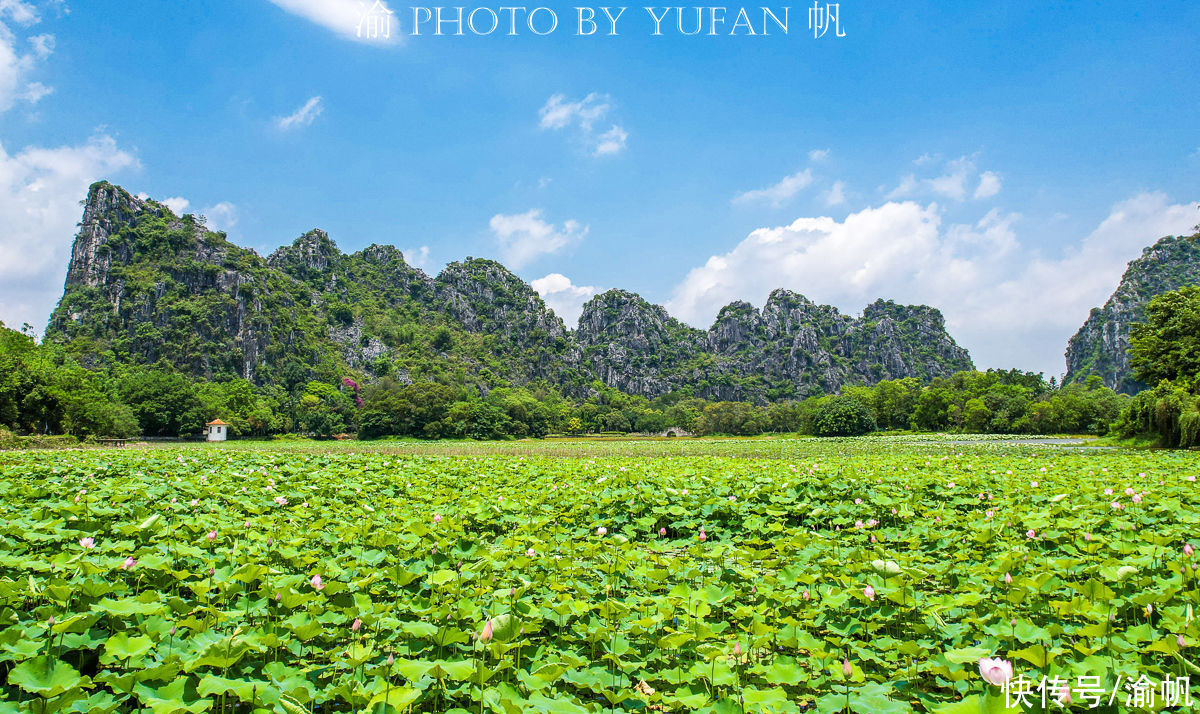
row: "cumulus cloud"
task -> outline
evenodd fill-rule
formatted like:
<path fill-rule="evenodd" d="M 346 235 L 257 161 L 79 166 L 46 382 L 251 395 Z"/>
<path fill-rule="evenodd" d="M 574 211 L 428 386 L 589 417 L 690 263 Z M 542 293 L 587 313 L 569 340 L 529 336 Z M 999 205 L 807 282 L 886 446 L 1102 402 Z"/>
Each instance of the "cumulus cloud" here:
<path fill-rule="evenodd" d="M 390 18 L 390 36 L 384 37 L 385 27 L 381 25 L 377 33 L 370 32 L 369 25 L 371 20 L 370 13 L 374 10 L 376 15 L 383 21 L 383 15 L 375 6 L 375 0 L 364 2 L 357 0 L 269 0 L 275 5 L 284 10 L 328 29 L 343 38 L 362 42 L 381 43 L 399 40 L 401 36 L 400 27 L 397 16 L 393 14 Z M 384 2 L 384 8 L 392 9 Z"/>
<path fill-rule="evenodd" d="M 826 206 L 833 207 L 841 205 L 846 202 L 846 197 L 845 193 L 846 185 L 843 181 L 838 180 L 834 182 L 830 188 L 822 193 L 821 197 Z"/>
<path fill-rule="evenodd" d="M 878 297 L 909 303 L 930 304 L 943 310 L 951 334 L 970 351 L 979 367 L 1017 367 L 1058 374 L 1064 370 L 1062 354 L 1069 336 L 1084 322 L 1091 307 L 1102 304 L 1116 286 L 1127 262 L 1163 235 L 1186 233 L 1197 219 L 1193 205 L 1171 204 L 1163 193 L 1145 193 L 1117 204 L 1098 227 L 1059 255 L 1042 255 L 1035 246 L 1022 242 L 1017 232 L 1020 216 L 993 209 L 973 224 L 944 224 L 944 209 L 936 203 L 890 202 L 854 213 L 841 222 L 827 217 L 801 218 L 788 225 L 756 230 L 727 253 L 713 256 L 703 265 L 692 270 L 675 289 L 668 307 L 674 315 L 696 326 L 707 326 L 722 305 L 739 298 L 762 304 L 772 288 L 788 288 L 853 314 Z"/>
<path fill-rule="evenodd" d="M 831 154 L 831 149 L 815 149 L 810 151 L 808 155 L 810 160 L 815 163 L 827 160 Z"/>
<path fill-rule="evenodd" d="M 82 210 L 80 204 L 92 182 L 137 166 L 138 162 L 134 155 L 118 146 L 112 137 L 101 135 L 79 145 L 51 148 L 27 147 L 10 156 L 0 145 L 0 216 L 4 216 L 5 230 L 0 233 L 0 320 L 13 327 L 29 321 L 41 330 L 61 292 L 72 242 Z"/>
<path fill-rule="evenodd" d="M 990 171 L 984 171 L 979 178 L 979 183 L 974 193 L 974 197 L 976 200 L 993 197 L 1001 191 L 1002 185 L 1002 181 L 999 175 Z"/>
<path fill-rule="evenodd" d="M 190 201 L 182 197 L 170 197 L 161 200 L 160 203 L 168 207 L 176 216 L 181 216 L 188 212 L 190 205 Z M 149 196 L 145 194 L 138 194 L 138 197 L 144 200 Z"/>
<path fill-rule="evenodd" d="M 780 207 L 796 196 L 801 191 L 812 183 L 814 179 L 811 169 L 806 169 L 785 177 L 775 184 L 765 188 L 746 191 L 735 196 L 732 203 L 739 204 L 745 204 L 765 202 L 776 208 Z"/>
<path fill-rule="evenodd" d="M 200 212 L 207 220 L 207 225 L 211 230 L 230 232 L 235 228 L 239 220 L 239 210 L 235 205 L 227 201 L 223 201 L 204 207 Z"/>
<path fill-rule="evenodd" d="M 502 261 L 508 267 L 515 270 L 521 268 L 540 256 L 558 253 L 568 246 L 578 242 L 587 234 L 588 228 L 573 220 L 566 220 L 561 228 L 542 219 L 542 210 L 535 209 L 522 214 L 505 215 L 497 214 L 491 218 L 489 225 L 500 252 Z"/>
<path fill-rule="evenodd" d="M 427 271 L 429 267 L 430 254 L 430 250 L 428 246 L 420 246 L 419 248 L 413 249 L 406 249 L 401 251 L 406 262 L 410 265 Z"/>
<path fill-rule="evenodd" d="M 290 115 L 277 117 L 274 122 L 280 130 L 285 131 L 311 125 L 316 118 L 320 116 L 323 111 L 323 102 L 321 96 L 314 96 L 307 101 Z"/>
<path fill-rule="evenodd" d="M 1001 184 L 1000 176 L 990 171 L 980 173 L 973 158 L 964 156 L 957 159 L 945 162 L 940 173 L 933 176 L 919 177 L 915 174 L 909 174 L 903 177 L 897 187 L 887 194 L 886 198 L 892 200 L 908 198 L 931 197 L 944 198 L 962 202 L 971 194 L 969 187 L 972 182 L 978 181 L 978 185 L 973 195 L 977 199 L 992 197 L 1000 192 Z M 913 162 L 920 167 L 936 163 L 937 160 L 926 154 Z"/>
<path fill-rule="evenodd" d="M 532 281 L 531 286 L 554 312 L 560 317 L 570 329 L 576 327 L 584 304 L 597 293 L 598 289 L 592 286 L 575 286 L 567 276 L 557 273 L 551 273 L 542 278 Z"/>
<path fill-rule="evenodd" d="M 30 81 L 29 77 L 41 63 L 49 57 L 54 48 L 54 36 L 50 34 L 41 34 L 25 37 L 14 31 L 12 27 L 26 28 L 41 22 L 36 6 L 21 0 L 0 0 L 0 113 L 9 110 L 19 102 L 35 104 L 54 90 L 39 81 Z"/>
<path fill-rule="evenodd" d="M 597 157 L 617 154 L 625 149 L 629 134 L 621 124 L 611 124 L 610 128 L 602 133 L 597 131 L 596 125 L 609 114 L 612 107 L 609 95 L 592 92 L 579 101 L 570 100 L 563 94 L 552 95 L 539 111 L 539 127 L 544 130 L 573 130 L 588 152 Z"/>

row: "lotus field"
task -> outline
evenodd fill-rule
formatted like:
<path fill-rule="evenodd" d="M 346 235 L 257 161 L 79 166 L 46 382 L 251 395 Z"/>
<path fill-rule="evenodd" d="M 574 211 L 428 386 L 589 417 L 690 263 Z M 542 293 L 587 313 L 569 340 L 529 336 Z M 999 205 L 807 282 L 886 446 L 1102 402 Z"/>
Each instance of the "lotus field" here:
<path fill-rule="evenodd" d="M 1190 680 L 1200 684 L 1197 562 L 1191 544 L 1200 521 L 1199 461 L 1189 452 L 1102 450 L 872 438 L 859 440 L 774 440 L 760 453 L 707 441 L 659 453 L 540 455 L 537 446 L 480 455 L 377 449 L 189 447 L 0 454 L 0 599 L 0 712 L 603 712 L 608 711 L 954 713 L 1003 711 L 1189 711 Z"/>

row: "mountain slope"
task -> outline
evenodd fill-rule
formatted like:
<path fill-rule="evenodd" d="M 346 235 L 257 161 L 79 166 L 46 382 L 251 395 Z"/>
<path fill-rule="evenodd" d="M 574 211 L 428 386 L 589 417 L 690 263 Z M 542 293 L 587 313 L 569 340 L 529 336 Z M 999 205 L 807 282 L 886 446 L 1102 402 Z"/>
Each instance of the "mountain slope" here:
<path fill-rule="evenodd" d="M 1188 285 L 1200 284 L 1200 234 L 1189 236 L 1169 236 L 1146 248 L 1140 257 L 1130 262 L 1118 287 L 1102 307 L 1093 309 L 1082 327 L 1069 341 L 1066 353 L 1067 373 L 1063 383 L 1084 382 L 1090 375 L 1099 375 L 1105 385 L 1119 392 L 1132 394 L 1145 388 L 1131 373 L 1127 352 L 1131 325 L 1143 320 L 1145 305 L 1155 296 Z"/>
<path fill-rule="evenodd" d="M 873 383 L 888 378 L 945 376 L 972 366 L 968 354 L 950 338 L 937 309 L 878 301 L 856 319 L 785 290 L 776 290 L 761 311 L 742 301 L 725 307 L 709 331 L 686 326 L 635 294 L 616 289 L 597 296 L 585 306 L 577 330 L 570 331 L 530 286 L 495 261 L 471 258 L 450 264 L 434 278 L 408 263 L 395 247 L 375 245 L 347 255 L 321 230 L 310 231 L 265 258 L 233 244 L 189 215 L 179 217 L 157 201 L 139 199 L 103 181 L 91 187 L 74 247 L 63 297 L 51 318 L 46 337 L 67 344 L 85 359 L 145 363 L 166 360 L 192 375 L 212 379 L 239 377 L 290 388 L 309 379 L 336 380 L 347 374 L 432 380 L 481 389 L 544 380 L 575 396 L 587 396 L 595 379 L 627 392 L 651 397 L 685 389 L 707 398 L 762 402 L 836 391 L 844 384 Z"/>

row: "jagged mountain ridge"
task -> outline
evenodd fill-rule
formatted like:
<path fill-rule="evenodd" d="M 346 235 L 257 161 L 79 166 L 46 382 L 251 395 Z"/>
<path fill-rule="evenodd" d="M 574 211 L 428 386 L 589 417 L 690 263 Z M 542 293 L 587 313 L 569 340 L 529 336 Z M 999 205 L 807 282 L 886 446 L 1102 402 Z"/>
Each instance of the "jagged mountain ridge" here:
<path fill-rule="evenodd" d="M 243 377 L 257 382 L 290 385 L 312 378 L 333 379 L 348 372 L 408 379 L 433 379 L 488 388 L 544 380 L 574 395 L 587 394 L 594 379 L 625 391 L 652 397 L 685 388 L 710 399 L 775 400 L 835 391 L 844 384 L 873 383 L 885 378 L 945 376 L 972 366 L 967 352 L 953 342 L 937 309 L 878 301 L 854 318 L 785 290 L 776 290 L 761 310 L 741 301 L 725 306 L 709 331 L 688 327 L 635 294 L 613 289 L 587 302 L 576 330 L 569 330 L 529 285 L 495 261 L 469 258 L 449 265 L 433 278 L 407 262 L 396 247 L 375 245 L 347 255 L 321 230 L 310 231 L 265 258 L 204 227 L 194 216 L 177 216 L 159 202 L 139 199 L 118 187 L 101 181 L 91 187 L 72 253 L 63 297 L 51 318 L 46 337 L 69 344 L 80 355 L 147 363 L 165 359 L 195 376 L 208 378 Z"/>
<path fill-rule="evenodd" d="M 1086 321 L 1069 341 L 1066 353 L 1067 372 L 1063 383 L 1083 382 L 1092 375 L 1099 375 L 1106 386 L 1119 392 L 1133 394 L 1145 388 L 1133 375 L 1129 365 L 1128 350 L 1131 325 L 1145 320 L 1145 305 L 1155 296 L 1186 286 L 1200 284 L 1200 233 L 1190 236 L 1166 236 L 1143 250 L 1141 256 L 1129 263 L 1117 288 L 1102 307 L 1092 309 Z"/>

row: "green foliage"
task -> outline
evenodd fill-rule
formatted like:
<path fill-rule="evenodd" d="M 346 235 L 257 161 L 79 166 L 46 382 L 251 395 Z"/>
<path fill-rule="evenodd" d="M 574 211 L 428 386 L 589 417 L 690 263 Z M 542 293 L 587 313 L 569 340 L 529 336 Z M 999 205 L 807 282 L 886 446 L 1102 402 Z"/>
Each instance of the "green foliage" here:
<path fill-rule="evenodd" d="M 1129 354 L 1130 364 L 1139 380 L 1147 384 L 1157 384 L 1165 379 L 1185 385 L 1193 383 L 1200 374 L 1200 286 L 1191 286 L 1159 295 L 1150 301 L 1146 307 L 1146 323 L 1133 326 L 1131 333 Z"/>
<path fill-rule="evenodd" d="M 820 399 L 816 407 L 813 419 L 814 433 L 819 436 L 859 436 L 876 430 L 876 423 L 867 406 L 857 399 L 849 396 L 828 396 Z"/>
<path fill-rule="evenodd" d="M 0 694 L 10 710 L 54 711 L 535 712 L 667 711 L 894 714 L 1004 711 L 977 671 L 980 657 L 1003 657 L 1025 681 L 1095 675 L 1106 692 L 1142 674 L 1155 681 L 1195 672 L 1191 648 L 1200 638 L 1200 588 L 1184 543 L 1194 542 L 1200 494 L 1194 487 L 1195 459 L 1185 452 L 1075 450 L 1002 446 L 984 437 L 715 440 L 607 444 L 411 445 L 426 457 L 398 454 L 403 445 L 300 444 L 234 449 L 197 446 L 118 451 L 6 454 L 0 459 L 1 587 L 12 603 L 0 625 L 5 665 Z M 665 458 L 647 457 L 646 447 L 670 449 Z"/>

